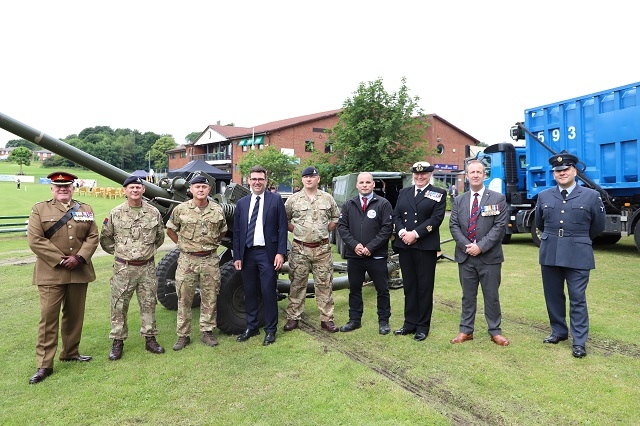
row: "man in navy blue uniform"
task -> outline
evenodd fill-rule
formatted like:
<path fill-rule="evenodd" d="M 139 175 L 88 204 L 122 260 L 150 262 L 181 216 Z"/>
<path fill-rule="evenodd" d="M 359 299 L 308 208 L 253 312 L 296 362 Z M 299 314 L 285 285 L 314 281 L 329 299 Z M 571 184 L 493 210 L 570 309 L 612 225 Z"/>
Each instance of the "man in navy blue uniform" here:
<path fill-rule="evenodd" d="M 595 268 L 595 262 L 592 246 L 592 240 L 605 229 L 605 213 L 603 203 L 597 191 L 577 185 L 576 181 L 578 157 L 564 151 L 549 159 L 558 186 L 541 192 L 538 197 L 535 215 L 536 226 L 542 232 L 539 255 L 545 299 L 552 333 L 544 339 L 544 343 L 556 344 L 568 339 L 568 329 L 566 319 L 566 298 L 564 290 L 564 282 L 566 281 L 570 304 L 569 312 L 571 332 L 573 340 L 573 356 L 579 359 L 587 355 L 585 346 L 588 335 L 589 323 L 586 298 L 586 291 L 589 279 L 590 270 Z"/>
<path fill-rule="evenodd" d="M 234 215 L 233 250 L 235 269 L 241 271 L 245 295 L 246 317 L 246 331 L 236 338 L 241 343 L 260 333 L 258 327 L 258 312 L 260 299 L 262 299 L 266 324 L 263 345 L 267 346 L 275 342 L 278 318 L 276 285 L 277 279 L 277 272 L 282 267 L 287 248 L 287 219 L 283 200 L 278 193 L 267 191 L 266 170 L 260 166 L 253 166 L 250 171 L 250 183 L 252 194 L 242 198 L 238 202 Z"/>
<path fill-rule="evenodd" d="M 426 162 L 417 162 L 411 168 L 415 185 L 400 190 L 394 212 L 394 219 L 396 236 L 393 245 L 398 251 L 405 298 L 404 319 L 403 326 L 394 332 L 395 335 L 414 335 L 414 341 L 424 341 L 429 334 L 433 304 L 433 296 L 437 255 L 440 248 L 439 228 L 445 216 L 447 191 L 429 184 L 435 167 Z"/>
<path fill-rule="evenodd" d="M 377 309 L 379 328 L 379 334 L 385 335 L 390 332 L 389 319 L 391 314 L 387 263 L 389 239 L 393 231 L 392 207 L 389 201 L 373 192 L 375 184 L 372 174 L 367 172 L 363 172 L 358 175 L 356 184 L 359 195 L 350 199 L 343 205 L 338 225 L 338 231 L 345 245 L 347 262 L 347 271 L 349 283 L 349 321 L 340 328 L 340 332 L 349 332 L 361 327 L 361 320 L 363 313 L 362 287 L 365 280 L 365 273 L 368 273 L 377 291 Z"/>

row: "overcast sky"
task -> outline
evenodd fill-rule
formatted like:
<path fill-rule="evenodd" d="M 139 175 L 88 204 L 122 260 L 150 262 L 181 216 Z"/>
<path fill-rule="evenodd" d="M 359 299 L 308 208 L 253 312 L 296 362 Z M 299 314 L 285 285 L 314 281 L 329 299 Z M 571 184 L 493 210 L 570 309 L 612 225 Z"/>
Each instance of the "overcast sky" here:
<path fill-rule="evenodd" d="M 59 139 L 99 125 L 172 135 L 180 144 L 188 133 L 198 132 L 217 122 L 245 127 L 340 108 L 361 83 L 381 78 L 388 93 L 397 91 L 404 75 L 411 96 L 419 96 L 423 112 L 440 116 L 481 141 L 491 143 L 509 140 L 509 128 L 517 121 L 523 121 L 523 110 L 639 81 L 637 3 L 612 0 L 600 2 L 550 0 L 526 1 L 355 1 L 179 1 L 114 0 L 108 1 L 5 1 L 0 9 L 0 112 Z M 0 146 L 18 137 L 0 129 Z"/>

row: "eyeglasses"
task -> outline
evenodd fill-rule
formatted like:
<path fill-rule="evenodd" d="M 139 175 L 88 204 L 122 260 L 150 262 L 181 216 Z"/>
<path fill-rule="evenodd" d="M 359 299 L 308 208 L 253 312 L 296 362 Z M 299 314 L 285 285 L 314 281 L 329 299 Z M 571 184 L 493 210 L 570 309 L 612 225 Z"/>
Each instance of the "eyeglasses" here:
<path fill-rule="evenodd" d="M 253 182 L 263 182 L 267 179 L 263 178 L 250 178 L 249 180 Z"/>

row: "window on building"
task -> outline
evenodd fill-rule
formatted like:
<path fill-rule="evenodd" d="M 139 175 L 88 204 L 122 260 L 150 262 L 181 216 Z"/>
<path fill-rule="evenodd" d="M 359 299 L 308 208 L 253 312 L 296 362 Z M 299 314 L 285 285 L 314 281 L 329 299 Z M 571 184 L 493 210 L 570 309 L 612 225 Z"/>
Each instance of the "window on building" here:
<path fill-rule="evenodd" d="M 242 150 L 243 152 L 247 152 L 247 147 L 245 144 L 243 147 L 242 145 Z"/>
<path fill-rule="evenodd" d="M 437 152 L 438 154 L 442 154 L 444 151 L 444 145 L 442 144 L 438 144 L 437 148 Z"/>
<path fill-rule="evenodd" d="M 180 158 L 185 158 L 186 156 L 186 152 L 180 152 Z"/>
<path fill-rule="evenodd" d="M 314 150 L 314 141 L 312 140 L 306 140 L 305 143 L 305 152 L 313 152 Z"/>
<path fill-rule="evenodd" d="M 170 159 L 175 159 L 176 158 L 175 154 L 170 154 Z"/>
<path fill-rule="evenodd" d="M 333 143 L 331 142 L 326 142 L 325 145 L 324 151 L 325 153 L 329 153 L 333 152 Z"/>

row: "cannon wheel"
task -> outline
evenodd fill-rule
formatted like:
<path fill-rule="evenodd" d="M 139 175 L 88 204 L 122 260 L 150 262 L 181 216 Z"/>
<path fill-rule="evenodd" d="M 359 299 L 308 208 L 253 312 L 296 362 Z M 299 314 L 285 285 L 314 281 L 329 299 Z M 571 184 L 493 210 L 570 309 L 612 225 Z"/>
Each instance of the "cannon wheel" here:
<path fill-rule="evenodd" d="M 246 328 L 246 311 L 244 297 L 244 291 L 241 273 L 242 272 L 235 270 L 232 260 L 221 265 L 221 285 L 217 300 L 217 326 L 222 333 L 229 334 L 241 334 Z M 263 305 L 260 303 L 258 315 L 258 326 L 261 327 L 265 325 Z"/>
<path fill-rule="evenodd" d="M 178 248 L 175 248 L 165 255 L 158 264 L 156 270 L 157 282 L 158 280 L 157 297 L 158 301 L 167 309 L 172 310 L 177 310 L 178 306 L 178 300 L 175 285 L 175 275 L 177 267 L 178 259 L 180 252 Z M 193 300 L 192 307 L 196 308 L 200 306 L 200 298 L 199 289 L 196 287 L 196 292 Z"/>

